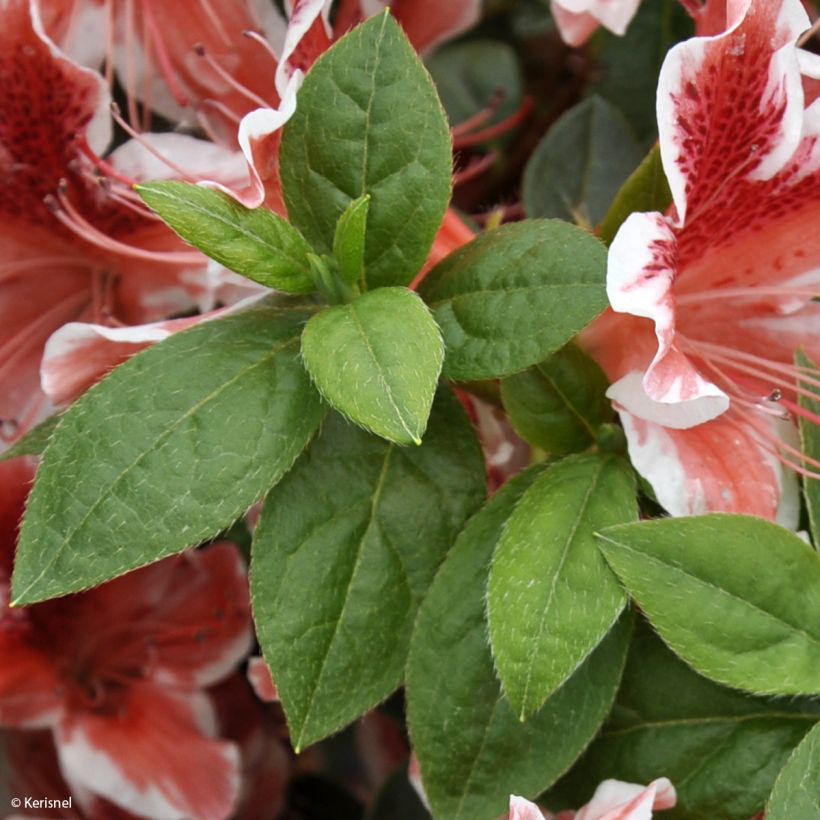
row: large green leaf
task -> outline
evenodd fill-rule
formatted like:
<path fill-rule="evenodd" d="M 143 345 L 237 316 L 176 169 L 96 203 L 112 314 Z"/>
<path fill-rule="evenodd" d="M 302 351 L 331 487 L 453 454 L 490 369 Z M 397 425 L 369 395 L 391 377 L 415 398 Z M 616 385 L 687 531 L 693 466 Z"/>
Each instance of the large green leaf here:
<path fill-rule="evenodd" d="M 641 784 L 665 775 L 678 789 L 677 808 L 659 815 L 670 820 L 746 820 L 761 810 L 778 773 L 794 747 L 820 716 L 820 704 L 806 699 L 769 699 L 750 696 L 718 685 L 699 675 L 677 658 L 645 625 L 636 631 L 620 690 L 609 721 L 579 763 L 555 788 L 546 802 L 553 810 L 578 806 L 588 801 L 595 784 L 609 777 Z"/>
<path fill-rule="evenodd" d="M 316 441 L 267 499 L 254 541 L 251 572 L 255 619 L 263 653 L 274 674 L 296 748 L 304 747 L 336 731 L 384 699 L 401 683 L 412 624 L 420 601 L 464 521 L 480 503 L 485 491 L 483 460 L 474 434 L 462 409 L 450 394 L 442 394 L 434 407 L 425 441 L 420 447 L 401 448 L 370 436 L 332 414 Z"/>
<path fill-rule="evenodd" d="M 764 520 L 747 516 L 713 515 L 699 517 L 659 520 L 610 528 L 602 532 L 600 546 L 611 566 L 667 643 L 699 672 L 719 682 L 759 694 L 820 694 L 820 556 L 794 534 Z"/>
<path fill-rule="evenodd" d="M 803 487 L 808 513 L 809 520 L 815 547 L 820 550 L 820 479 L 803 478 Z M 800 418 L 800 433 L 803 452 L 814 461 L 820 461 L 820 425 L 807 418 Z M 820 416 L 820 396 L 816 399 L 800 394 L 799 399 L 800 406 L 810 413 Z M 806 368 L 816 376 L 820 369 L 800 350 L 796 356 L 796 364 L 801 367 Z M 810 385 L 804 383 L 803 388 L 811 389 Z M 816 473 L 818 468 L 807 465 Z"/>
<path fill-rule="evenodd" d="M 613 414 L 611 403 L 605 396 L 609 381 L 598 365 L 575 345 L 569 345 L 542 362 L 523 372 L 503 380 L 501 384 L 501 398 L 513 426 L 524 439 L 551 454 L 562 455 L 587 449 L 595 440 L 598 425 L 611 421 Z"/>
<path fill-rule="evenodd" d="M 299 359 L 299 333 L 309 314 L 304 309 L 266 308 L 203 324 L 171 338 L 135 356 L 83 396 L 65 413 L 45 452 L 22 530 L 13 579 L 13 599 L 20 605 L 84 589 L 212 537 L 232 523 L 284 474 L 312 436 L 325 410 Z"/>
<path fill-rule="evenodd" d="M 588 227 L 594 227 L 603 219 L 620 188 L 641 162 L 642 152 L 627 122 L 617 108 L 597 97 L 591 97 L 573 108 L 559 119 L 536 148 L 525 170 L 522 195 L 526 214 L 530 217 L 560 218 Z"/>
<path fill-rule="evenodd" d="M 224 266 L 260 284 L 288 293 L 306 293 L 315 289 L 306 257 L 312 249 L 298 231 L 267 208 L 248 209 L 224 193 L 199 186 L 176 181 L 159 181 L 137 186 L 137 191 L 146 203 L 184 239 Z"/>
<path fill-rule="evenodd" d="M 487 601 L 491 643 L 498 673 L 508 699 L 522 720 L 536 712 L 546 699 L 569 677 L 607 633 L 627 601 L 618 581 L 598 552 L 594 532 L 607 526 L 637 520 L 636 485 L 629 464 L 617 457 L 593 455 L 571 457 L 553 465 L 526 491 L 506 524 L 494 556 L 489 578 Z"/>
<path fill-rule="evenodd" d="M 43 453 L 61 417 L 58 413 L 39 423 L 4 452 L 0 453 L 0 463 L 22 456 L 38 456 Z"/>
<path fill-rule="evenodd" d="M 818 724 L 805 738 L 788 761 L 778 777 L 767 806 L 766 817 L 770 820 L 816 820 L 820 815 L 820 724 Z"/>
<path fill-rule="evenodd" d="M 365 293 L 348 304 L 331 307 L 312 317 L 303 331 L 302 352 L 305 364 L 316 385 L 331 405 L 357 424 L 389 440 L 402 444 L 420 443 L 426 426 L 444 356 L 444 350 L 441 335 L 427 307 L 416 294 L 406 288 L 390 287 Z"/>
<path fill-rule="evenodd" d="M 558 220 L 533 220 L 507 225 L 483 234 L 439 263 L 423 281 L 419 292 L 432 309 L 444 336 L 446 348 L 444 376 L 449 379 L 469 381 L 509 376 L 541 361 L 568 342 L 606 306 L 605 281 L 606 254 L 603 245 L 584 230 Z"/>
<path fill-rule="evenodd" d="M 600 227 L 599 236 L 607 244 L 611 243 L 620 227 L 632 212 L 665 212 L 672 200 L 671 191 L 663 169 L 659 146 L 655 146 L 625 183 L 615 198 Z"/>
<path fill-rule="evenodd" d="M 485 589 L 491 556 L 505 524 L 520 496 L 539 474 L 536 467 L 507 484 L 467 525 L 444 563 L 420 609 L 413 636 L 407 672 L 407 703 L 409 727 L 421 768 L 425 789 L 437 820 L 493 820 L 507 809 L 510 792 L 535 797 L 570 766 L 594 735 L 609 710 L 620 677 L 631 625 L 624 617 L 578 670 L 529 721 L 522 723 L 502 693 L 488 643 L 485 613 Z"/>
<path fill-rule="evenodd" d="M 442 219 L 450 196 L 452 166 L 450 137 L 446 117 L 429 76 L 396 22 L 386 13 L 368 21 L 343 38 L 314 64 L 300 91 L 296 113 L 285 128 L 281 148 L 281 177 L 290 219 L 320 252 L 330 252 L 337 220 L 352 201 L 367 193 L 371 196 L 367 221 L 365 253 L 366 279 L 369 286 L 407 285 L 422 267 Z"/>

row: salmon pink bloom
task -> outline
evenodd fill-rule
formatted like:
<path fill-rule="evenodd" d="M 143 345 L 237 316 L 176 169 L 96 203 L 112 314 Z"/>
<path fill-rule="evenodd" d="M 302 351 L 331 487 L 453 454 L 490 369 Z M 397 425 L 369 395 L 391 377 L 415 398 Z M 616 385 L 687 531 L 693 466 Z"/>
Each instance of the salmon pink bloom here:
<path fill-rule="evenodd" d="M 219 820 L 230 814 L 239 786 L 239 751 L 234 744 L 218 739 L 214 707 L 204 689 L 228 676 L 249 651 L 252 635 L 246 574 L 237 549 L 227 542 L 159 562 L 86 592 L 22 609 L 8 607 L 9 580 L 16 537 L 16 525 L 33 470 L 18 459 L 0 466 L 0 582 L 0 725 L 16 729 L 49 728 L 52 732 L 62 775 L 72 788 L 104 799 L 137 815 L 168 819 L 190 817 Z"/>
<path fill-rule="evenodd" d="M 820 109 L 816 102 L 806 107 L 801 69 L 816 69 L 815 59 L 799 50 L 795 42 L 810 22 L 799 0 L 747 0 L 728 4 L 730 28 L 720 36 L 692 38 L 670 50 L 661 72 L 657 99 L 662 160 L 674 197 L 669 213 L 633 213 L 623 225 L 610 248 L 607 281 L 611 309 L 582 334 L 582 342 L 613 382 L 608 393 L 622 419 L 633 464 L 649 480 L 661 504 L 674 516 L 716 511 L 754 514 L 795 526 L 797 505 L 793 470 L 815 479 L 820 465 L 801 454 L 794 442 L 793 416 L 820 423 L 820 418 L 798 407 L 798 395 L 818 395 L 820 373 L 794 366 L 794 353 L 801 346 L 815 362 L 820 358 L 820 241 L 815 222 L 820 202 Z"/>
<path fill-rule="evenodd" d="M 667 778 L 659 778 L 646 787 L 614 780 L 606 780 L 599 785 L 591 801 L 577 812 L 568 811 L 559 813 L 554 820 L 651 820 L 653 810 L 660 810 L 672 808 L 676 805 L 677 798 L 675 789 Z M 511 796 L 509 820 L 543 820 L 544 814 L 535 804 L 520 797 Z"/>
<path fill-rule="evenodd" d="M 0 0 L 0 111 L 0 279 L 0 380 L 6 387 L 0 396 L 0 434 L 6 442 L 23 433 L 47 406 L 39 387 L 39 367 L 45 340 L 64 323 L 78 320 L 113 326 L 149 323 L 198 306 L 208 295 L 207 259 L 189 248 L 143 206 L 128 185 L 129 180 L 177 174 L 156 158 L 183 150 L 194 175 L 207 168 L 224 168 L 227 175 L 244 177 L 244 164 L 238 167 L 233 153 L 206 142 L 177 134 L 156 135 L 118 148 L 105 162 L 99 158 L 110 138 L 109 96 L 101 77 L 67 59 L 41 32 L 26 0 Z"/>

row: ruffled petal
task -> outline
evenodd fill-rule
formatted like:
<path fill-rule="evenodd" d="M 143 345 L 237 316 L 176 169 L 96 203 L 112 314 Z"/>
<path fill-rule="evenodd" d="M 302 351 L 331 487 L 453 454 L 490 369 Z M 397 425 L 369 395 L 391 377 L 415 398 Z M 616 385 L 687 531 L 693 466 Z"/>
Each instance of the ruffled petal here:
<path fill-rule="evenodd" d="M 683 430 L 674 430 L 639 418 L 621 409 L 620 416 L 626 434 L 631 461 L 640 474 L 650 483 L 660 504 L 673 516 L 697 515 L 712 512 L 722 512 L 755 515 L 792 527 L 796 525 L 793 475 L 785 474 L 781 464 L 763 447 L 752 429 L 727 414 L 701 425 Z"/>
<path fill-rule="evenodd" d="M 575 820 L 651 820 L 653 809 L 664 809 L 674 807 L 677 799 L 675 790 L 668 778 L 659 778 L 646 787 L 614 780 L 603 781 L 598 787 L 591 801 L 576 814 Z"/>
<path fill-rule="evenodd" d="M 624 35 L 642 0 L 552 0 L 551 6 L 552 14 L 562 38 L 569 45 L 576 47 L 583 45 L 600 24 L 617 35 Z"/>
<path fill-rule="evenodd" d="M 0 656 L 3 660 L 0 670 L 0 726 L 27 729 L 48 727 L 54 725 L 62 711 L 62 682 L 50 657 L 36 646 L 28 643 L 34 639 L 24 622 L 15 623 L 16 616 L 7 609 L 7 592 L 0 587 L 0 603 L 6 610 L 0 617 Z"/>
<path fill-rule="evenodd" d="M 509 820 L 544 820 L 544 815 L 537 805 L 521 797 L 510 795 Z"/>
<path fill-rule="evenodd" d="M 173 693 L 144 684 L 131 686 L 124 695 L 119 709 L 112 713 L 86 713 L 67 715 L 54 732 L 62 771 L 68 781 L 75 782 L 126 810 L 158 820 L 181 820 L 192 816 L 202 820 L 222 820 L 230 814 L 238 795 L 240 775 L 238 750 L 233 744 L 211 739 L 214 720 L 213 710 L 207 696 L 194 692 Z"/>
<path fill-rule="evenodd" d="M 247 672 L 248 679 L 252 686 L 258 698 L 264 702 L 279 702 L 280 698 L 270 670 L 262 657 L 253 657 L 249 659 Z"/>

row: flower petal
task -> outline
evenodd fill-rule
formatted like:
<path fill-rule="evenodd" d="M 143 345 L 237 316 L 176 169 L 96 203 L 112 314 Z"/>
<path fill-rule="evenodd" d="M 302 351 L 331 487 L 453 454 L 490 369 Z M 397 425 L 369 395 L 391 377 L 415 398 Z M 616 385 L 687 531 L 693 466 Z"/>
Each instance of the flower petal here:
<path fill-rule="evenodd" d="M 233 744 L 210 739 L 202 728 L 214 721 L 213 710 L 206 696 L 195 692 L 172 693 L 144 684 L 131 686 L 124 694 L 120 708 L 113 713 L 88 713 L 67 715 L 60 724 L 55 735 L 61 768 L 67 780 L 75 782 L 121 807 L 140 815 L 165 820 L 195 817 L 199 820 L 222 820 L 229 815 L 238 795 L 239 783 L 239 752 Z"/>
<path fill-rule="evenodd" d="M 279 697 L 278 690 L 274 682 L 269 668 L 262 657 L 253 657 L 249 659 L 247 673 L 248 678 L 258 698 L 265 702 L 279 702 Z"/>
<path fill-rule="evenodd" d="M 512 795 L 510 797 L 509 816 L 509 820 L 544 820 L 544 815 L 537 805 L 521 797 Z"/>
<path fill-rule="evenodd" d="M 697 515 L 712 512 L 724 512 L 755 515 L 773 520 L 783 511 L 780 521 L 784 526 L 794 527 L 794 484 L 774 457 L 761 446 L 753 431 L 727 414 L 691 429 L 675 430 L 647 421 L 621 410 L 620 416 L 627 438 L 630 457 L 634 466 L 651 485 L 660 504 L 673 516 Z"/>
<path fill-rule="evenodd" d="M 667 778 L 661 778 L 650 783 L 647 787 L 614 780 L 603 781 L 598 787 L 591 801 L 576 814 L 576 820 L 652 820 L 652 809 L 661 809 L 674 807 L 676 803 L 676 791 Z"/>

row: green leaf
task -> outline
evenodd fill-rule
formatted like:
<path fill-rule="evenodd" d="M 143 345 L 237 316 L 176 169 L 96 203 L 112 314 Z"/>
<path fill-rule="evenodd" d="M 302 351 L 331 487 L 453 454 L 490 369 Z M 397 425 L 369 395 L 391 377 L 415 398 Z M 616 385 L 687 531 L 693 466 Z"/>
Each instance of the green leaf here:
<path fill-rule="evenodd" d="M 59 414 L 55 414 L 37 425 L 8 449 L 0 454 L 0 463 L 22 456 L 38 456 L 43 453 L 61 417 Z"/>
<path fill-rule="evenodd" d="M 656 100 L 660 68 L 670 48 L 680 41 L 691 37 L 694 32 L 692 20 L 677 0 L 655 0 L 641 4 L 625 35 L 621 36 L 601 30 L 593 44 L 596 67 L 589 89 L 593 93 L 599 95 L 618 107 L 647 149 L 657 138 Z"/>
<path fill-rule="evenodd" d="M 559 119 L 536 148 L 525 170 L 523 181 L 523 203 L 527 216 L 565 219 L 589 228 L 594 227 L 604 218 L 617 192 L 641 161 L 642 152 L 622 114 L 610 104 L 598 97 L 591 97 L 570 110 Z"/>
<path fill-rule="evenodd" d="M 607 244 L 611 243 L 621 225 L 632 212 L 665 212 L 672 200 L 671 191 L 663 169 L 659 146 L 655 146 L 619 191 L 600 228 L 599 237 Z"/>
<path fill-rule="evenodd" d="M 370 195 L 366 194 L 351 202 L 338 221 L 334 238 L 333 251 L 339 266 L 339 270 L 343 281 L 350 285 L 354 285 L 362 279 L 364 270 L 365 239 L 370 199 Z"/>
<path fill-rule="evenodd" d="M 762 694 L 820 694 L 820 556 L 794 534 L 762 519 L 732 515 L 711 515 L 692 518 L 666 519 L 610 528 L 602 532 L 600 546 L 610 565 L 673 650 L 705 676 L 730 686 Z"/>
<path fill-rule="evenodd" d="M 350 303 L 329 308 L 310 319 L 302 335 L 302 352 L 305 363 L 317 387 L 330 404 L 355 423 L 387 439 L 401 444 L 420 443 L 426 426 L 444 354 L 441 335 L 427 307 L 415 293 L 404 288 L 379 288 L 359 296 Z"/>
<path fill-rule="evenodd" d="M 450 134 L 446 118 L 430 78 L 397 23 L 387 13 L 368 20 L 339 41 L 314 64 L 299 93 L 297 111 L 284 130 L 281 151 L 281 175 L 285 199 L 291 219 L 319 252 L 330 252 L 337 221 L 350 203 L 365 194 L 371 194 L 365 245 L 366 280 L 369 287 L 409 284 L 425 261 L 450 198 L 452 165 Z"/>
<path fill-rule="evenodd" d="M 503 97 L 497 110 L 487 124 L 494 124 L 512 115 L 520 106 L 523 95 L 523 77 L 517 52 L 508 44 L 495 40 L 472 40 L 444 46 L 438 50 L 428 59 L 427 64 L 450 121 L 454 126 L 464 122 L 487 108 L 501 91 Z"/>
<path fill-rule="evenodd" d="M 160 215 L 167 224 L 185 240 L 224 266 L 262 285 L 288 293 L 298 294 L 312 292 L 314 286 L 307 260 L 311 248 L 297 230 L 267 208 L 248 209 L 224 193 L 199 186 L 175 181 L 159 181 L 136 186 L 136 190 L 149 207 Z"/>
<path fill-rule="evenodd" d="M 401 683 L 411 629 L 419 603 L 464 521 L 479 506 L 486 490 L 482 454 L 465 413 L 452 395 L 444 392 L 434 406 L 424 443 L 418 448 L 401 448 L 372 437 L 331 414 L 315 443 L 266 500 L 253 547 L 251 579 L 256 626 L 263 653 L 272 670 L 288 720 L 293 743 L 298 750 L 333 733 L 380 702 Z"/>
<path fill-rule="evenodd" d="M 777 778 L 766 812 L 767 820 L 816 820 L 820 815 L 820 723 L 804 738 Z"/>
<path fill-rule="evenodd" d="M 542 362 L 501 382 L 501 398 L 514 428 L 525 440 L 551 454 L 562 455 L 584 450 L 594 443 L 598 426 L 608 422 L 614 417 L 611 402 L 604 396 L 609 382 L 599 366 L 575 345 L 568 345 Z"/>
<path fill-rule="evenodd" d="M 419 292 L 431 308 L 444 336 L 446 353 L 443 376 L 460 382 L 509 376 L 539 362 L 563 346 L 606 306 L 605 281 L 606 254 L 603 244 L 583 230 L 558 220 L 533 220 L 507 225 L 483 234 L 439 263 L 423 281 Z"/>
<path fill-rule="evenodd" d="M 78 400 L 63 416 L 45 452 L 23 525 L 13 578 L 14 604 L 28 604 L 90 587 L 212 537 L 229 526 L 282 476 L 311 438 L 325 411 L 299 359 L 299 332 L 309 313 L 302 309 L 266 308 L 203 324 L 172 337 L 131 358 Z"/>
<path fill-rule="evenodd" d="M 820 716 L 820 704 L 807 699 L 772 699 L 758 698 L 721 687 L 696 673 L 679 659 L 645 625 L 637 629 L 616 703 L 601 733 L 568 776 L 556 785 L 546 802 L 554 810 L 579 806 L 590 798 L 595 783 L 610 778 L 636 783 L 648 783 L 657 777 L 668 777 L 677 788 L 678 806 L 658 816 L 674 820 L 747 820 L 761 810 L 779 771 L 794 747 Z"/>
<path fill-rule="evenodd" d="M 815 547 L 820 550 L 820 480 L 803 478 L 803 490 L 807 508 L 810 526 Z M 807 456 L 820 462 L 820 426 L 805 418 L 800 418 L 799 422 L 802 450 Z M 801 407 L 811 413 L 820 416 L 820 398 L 816 399 L 801 394 L 798 398 Z M 811 368 L 811 372 L 816 376 L 820 368 L 805 355 L 802 351 L 798 351 L 795 357 L 796 364 L 801 367 Z M 808 389 L 812 389 L 811 385 L 803 384 Z"/>
<path fill-rule="evenodd" d="M 590 455 L 573 457 L 554 464 L 527 490 L 507 522 L 495 552 L 489 577 L 487 604 L 491 642 L 496 665 L 507 698 L 522 720 L 536 712 L 550 695 L 574 672 L 609 630 L 627 601 L 621 587 L 597 549 L 594 532 L 606 526 L 637 520 L 636 486 L 629 464 L 618 458 Z"/>
<path fill-rule="evenodd" d="M 489 563 L 495 546 L 519 497 L 539 474 L 536 467 L 509 482 L 467 525 L 446 559 L 420 609 L 411 645 L 406 690 L 409 729 L 421 768 L 425 790 L 437 820 L 493 820 L 507 809 L 510 792 L 535 797 L 570 766 L 595 734 L 611 705 L 623 666 L 631 625 L 624 617 L 587 660 L 530 721 L 522 724 L 502 693 L 494 669 L 487 638 L 484 597 Z"/>

